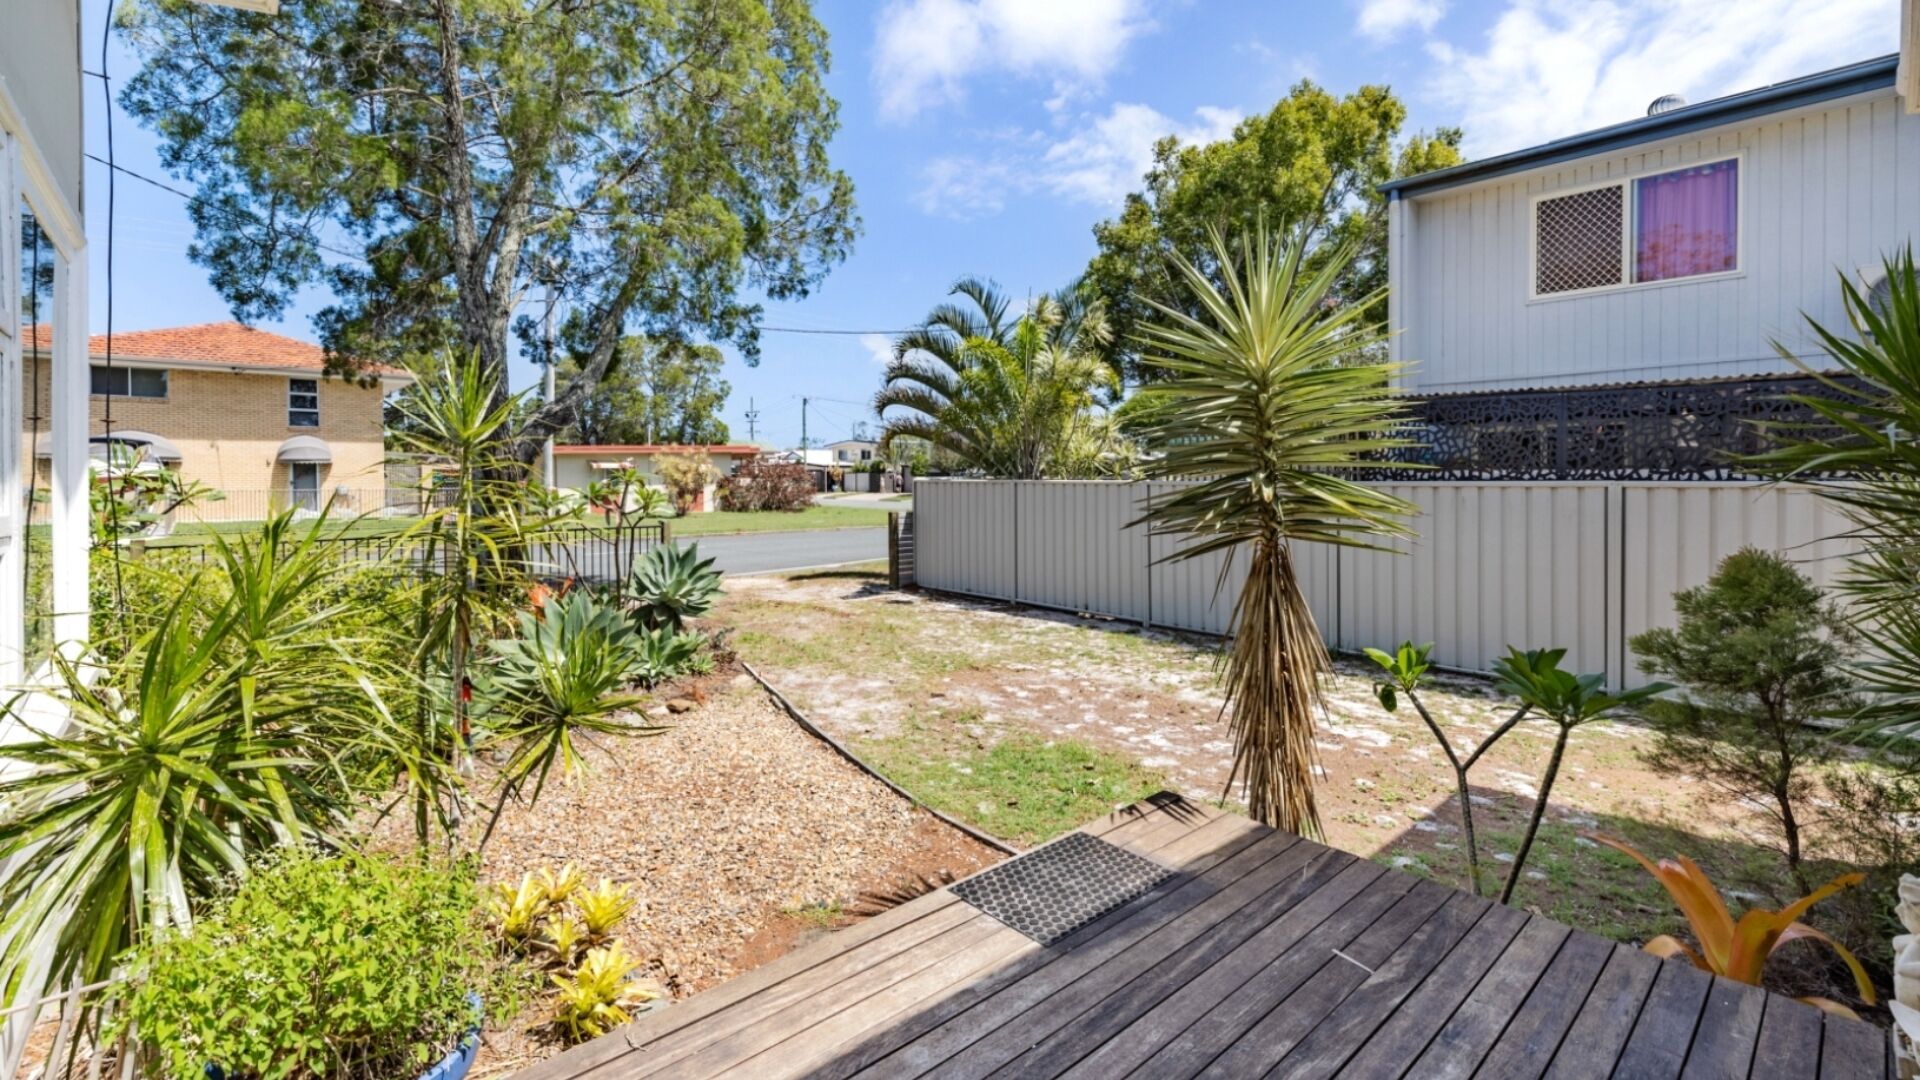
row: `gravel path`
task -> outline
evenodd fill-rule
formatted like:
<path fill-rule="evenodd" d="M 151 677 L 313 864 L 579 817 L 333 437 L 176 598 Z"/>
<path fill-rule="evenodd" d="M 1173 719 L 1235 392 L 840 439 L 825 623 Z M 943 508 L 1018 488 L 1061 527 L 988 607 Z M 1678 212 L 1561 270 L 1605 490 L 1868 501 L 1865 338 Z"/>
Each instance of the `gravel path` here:
<path fill-rule="evenodd" d="M 659 737 L 606 741 L 590 754 L 591 770 L 567 782 L 551 782 L 535 808 L 509 808 L 488 848 L 481 874 L 488 880 L 515 880 L 526 870 L 574 862 L 589 882 L 605 877 L 634 884 L 642 903 L 618 933 L 677 998 L 699 991 L 780 954 L 812 934 L 795 915 L 800 909 L 858 907 L 862 894 L 898 887 L 914 879 L 964 875 L 1000 859 L 1000 854 L 936 821 L 802 731 L 744 674 L 716 676 L 673 692 L 706 700 L 702 706 L 668 721 L 675 726 Z M 558 1050 L 541 1038 L 511 1031 L 490 1034 L 479 1076 L 501 1074 Z"/>

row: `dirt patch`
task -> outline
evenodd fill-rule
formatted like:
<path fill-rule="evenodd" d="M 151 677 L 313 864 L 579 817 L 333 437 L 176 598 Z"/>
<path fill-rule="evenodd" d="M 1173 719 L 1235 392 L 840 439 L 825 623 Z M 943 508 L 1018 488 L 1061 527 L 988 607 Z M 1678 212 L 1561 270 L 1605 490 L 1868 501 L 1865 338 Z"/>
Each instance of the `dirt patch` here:
<path fill-rule="evenodd" d="M 671 720 L 673 727 L 660 737 L 603 741 L 590 750 L 590 771 L 548 789 L 534 808 L 510 808 L 503 816 L 481 869 L 485 880 L 516 880 L 524 871 L 574 862 L 590 882 L 602 877 L 633 884 L 642 904 L 617 932 L 646 965 L 640 974 L 659 979 L 676 999 L 690 995 L 767 961 L 865 910 L 862 897 L 907 889 L 913 880 L 963 876 L 1004 857 L 910 804 L 800 729 L 747 676 L 728 674 L 665 690 L 660 696 L 705 697 L 705 705 Z M 508 1030 L 489 1033 L 475 1076 L 503 1075 L 560 1049 L 544 1030 L 544 999 Z M 823 909 L 844 913 L 844 919 L 809 921 L 802 913 Z"/>

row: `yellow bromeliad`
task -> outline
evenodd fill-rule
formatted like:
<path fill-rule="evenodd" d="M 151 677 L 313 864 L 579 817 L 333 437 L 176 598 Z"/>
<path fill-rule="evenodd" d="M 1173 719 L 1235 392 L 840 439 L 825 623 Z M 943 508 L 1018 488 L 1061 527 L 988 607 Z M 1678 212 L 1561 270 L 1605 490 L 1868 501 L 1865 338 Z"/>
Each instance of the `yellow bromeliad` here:
<path fill-rule="evenodd" d="M 1853 972 L 1860 998 L 1870 1007 L 1876 1000 L 1871 980 L 1858 960 L 1849 950 L 1820 931 L 1796 920 L 1816 903 L 1865 879 L 1862 873 L 1843 874 L 1779 911 L 1753 907 L 1734 920 L 1717 887 L 1691 858 L 1663 859 L 1656 864 L 1624 842 L 1590 833 L 1588 838 L 1616 849 L 1637 861 L 1668 891 L 1687 920 L 1698 946 L 1691 946 L 1667 934 L 1646 942 L 1645 951 L 1664 959 L 1680 954 L 1702 970 L 1742 983 L 1759 986 L 1764 966 L 1775 950 L 1792 941 L 1809 938 L 1828 944 Z M 1829 1012 L 1856 1016 L 1847 1006 L 1827 998 L 1804 996 L 1800 1000 Z"/>

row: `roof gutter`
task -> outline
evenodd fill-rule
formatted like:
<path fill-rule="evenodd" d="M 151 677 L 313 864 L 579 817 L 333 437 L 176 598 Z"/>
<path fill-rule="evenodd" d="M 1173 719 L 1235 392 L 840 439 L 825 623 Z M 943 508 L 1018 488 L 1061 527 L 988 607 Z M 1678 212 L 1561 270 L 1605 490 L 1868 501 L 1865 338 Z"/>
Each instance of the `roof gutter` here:
<path fill-rule="evenodd" d="M 1894 87 L 1899 55 L 1891 55 L 1583 133 L 1531 148 L 1388 182 L 1377 189 L 1390 199 L 1404 199 L 1524 171 L 1846 97 Z"/>

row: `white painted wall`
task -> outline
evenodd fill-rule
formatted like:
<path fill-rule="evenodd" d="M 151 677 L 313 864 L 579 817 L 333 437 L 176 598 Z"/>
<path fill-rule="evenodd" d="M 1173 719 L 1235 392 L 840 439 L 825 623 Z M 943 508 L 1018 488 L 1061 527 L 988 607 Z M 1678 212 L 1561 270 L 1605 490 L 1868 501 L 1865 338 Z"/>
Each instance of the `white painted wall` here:
<path fill-rule="evenodd" d="M 1394 351 L 1415 366 L 1406 385 L 1422 392 L 1455 392 L 1792 371 L 1769 344 L 1776 339 L 1809 358 L 1819 355 L 1804 327 L 1803 312 L 1834 328 L 1846 325 L 1835 273 L 1872 267 L 1920 234 L 1920 115 L 1908 114 L 1891 88 L 1884 91 L 1524 173 L 1397 202 L 1390 211 L 1391 323 L 1402 331 Z M 1531 200 L 1538 195 L 1720 159 L 1741 154 L 1742 188 L 1740 273 L 1711 280 L 1677 280 L 1585 295 L 1529 299 Z"/>
<path fill-rule="evenodd" d="M 1347 650 L 1432 640 L 1437 663 L 1483 671 L 1508 647 L 1567 647 L 1567 666 L 1582 672 L 1607 671 L 1615 683 L 1644 681 L 1625 642 L 1631 635 L 1673 622 L 1672 593 L 1704 582 L 1720 560 L 1747 544 L 1781 552 L 1823 587 L 1832 583 L 1847 548 L 1837 537 L 1847 526 L 1834 508 L 1809 489 L 1736 483 L 1487 483 L 1392 483 L 1381 488 L 1421 506 L 1417 539 L 1393 544 L 1398 553 L 1299 545 L 1294 552 L 1316 621 L 1331 647 Z M 915 484 L 915 581 L 928 588 L 1082 612 L 1207 633 L 1224 633 L 1245 572 L 1244 562 L 1219 553 L 1192 560 L 1163 562 L 1184 540 L 1132 527 L 1148 494 L 1173 490 L 1171 485 L 1097 481 L 991 481 L 924 479 Z"/>

